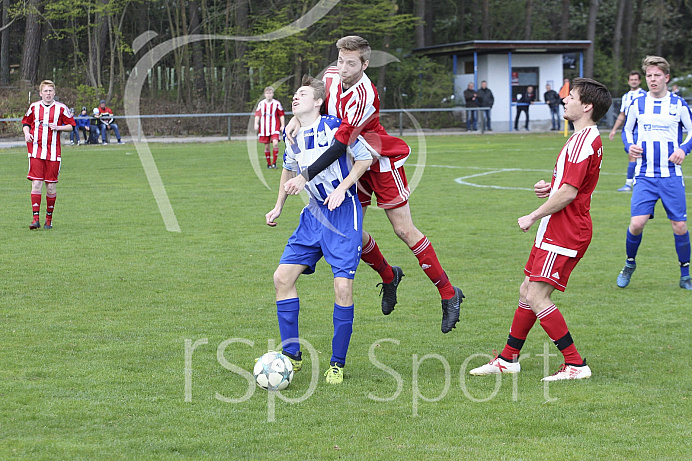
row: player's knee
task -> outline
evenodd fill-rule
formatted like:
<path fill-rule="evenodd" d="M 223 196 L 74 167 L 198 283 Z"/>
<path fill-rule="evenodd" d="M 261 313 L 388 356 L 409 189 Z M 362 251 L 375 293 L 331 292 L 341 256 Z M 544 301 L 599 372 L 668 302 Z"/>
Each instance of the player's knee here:
<path fill-rule="evenodd" d="M 687 226 L 685 221 L 671 221 L 673 232 L 678 235 L 682 235 L 686 233 L 687 231 Z"/>
<path fill-rule="evenodd" d="M 273 276 L 275 289 L 278 293 L 290 287 L 291 283 L 287 274 L 279 268 L 274 272 Z"/>
<path fill-rule="evenodd" d="M 352 285 L 349 280 L 345 279 L 336 278 L 334 283 L 335 295 L 337 303 L 341 305 L 348 305 L 352 304 Z"/>

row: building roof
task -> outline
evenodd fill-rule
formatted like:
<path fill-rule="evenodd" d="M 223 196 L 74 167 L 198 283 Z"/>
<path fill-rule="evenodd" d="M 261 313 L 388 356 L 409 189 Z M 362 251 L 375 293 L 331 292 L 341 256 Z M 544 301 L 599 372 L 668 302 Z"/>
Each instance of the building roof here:
<path fill-rule="evenodd" d="M 437 56 L 445 56 L 449 55 L 466 56 L 471 56 L 475 53 L 483 55 L 492 54 L 523 53 L 541 53 L 560 54 L 584 51 L 588 49 L 591 45 L 591 41 L 585 40 L 541 40 L 535 41 L 513 40 L 476 40 L 470 41 L 444 44 L 414 49 L 412 51 L 412 55 Z"/>

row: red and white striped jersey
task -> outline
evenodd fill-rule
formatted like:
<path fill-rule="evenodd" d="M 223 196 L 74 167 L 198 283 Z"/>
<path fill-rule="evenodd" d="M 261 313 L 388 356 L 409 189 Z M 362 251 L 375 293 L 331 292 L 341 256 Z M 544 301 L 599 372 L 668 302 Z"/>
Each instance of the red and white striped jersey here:
<path fill-rule="evenodd" d="M 280 133 L 281 126 L 280 117 L 284 115 L 284 110 L 281 104 L 278 100 L 272 99 L 270 102 L 264 99 L 259 102 L 254 116 L 259 117 L 259 127 L 258 136 L 269 136 Z"/>
<path fill-rule="evenodd" d="M 588 247 L 592 237 L 592 223 L 590 215 L 590 208 L 591 198 L 598 181 L 602 160 L 603 150 L 599 130 L 595 125 L 586 127 L 572 135 L 562 149 L 557 159 L 551 184 L 551 196 L 564 184 L 569 184 L 578 189 L 577 197 L 564 208 L 557 212 L 542 218 L 537 233 L 535 243 L 536 247 L 569 257 L 582 257 Z"/>
<path fill-rule="evenodd" d="M 410 153 L 410 147 L 401 139 L 388 135 L 386 131 L 380 122 L 379 115 L 380 99 L 376 88 L 367 75 L 363 74 L 362 78 L 347 90 L 343 91 L 337 67 L 333 66 L 327 69 L 323 76 L 327 94 L 326 101 L 327 114 L 336 116 L 342 120 L 340 127 L 335 136 L 337 140 L 344 144 L 351 145 L 360 134 L 366 146 L 376 155 L 387 157 L 393 157 L 399 167 Z M 389 161 L 382 161 L 374 164 L 371 168 L 381 171 L 389 168 Z"/>
<path fill-rule="evenodd" d="M 27 143 L 28 155 L 30 157 L 53 161 L 58 161 L 61 156 L 60 131 L 56 131 L 49 128 L 48 124 L 76 126 L 76 123 L 68 107 L 60 102 L 55 101 L 48 106 L 44 105 L 42 101 L 38 101 L 31 104 L 22 120 L 22 125 L 29 126 L 31 135 L 33 136 L 33 143 Z"/>

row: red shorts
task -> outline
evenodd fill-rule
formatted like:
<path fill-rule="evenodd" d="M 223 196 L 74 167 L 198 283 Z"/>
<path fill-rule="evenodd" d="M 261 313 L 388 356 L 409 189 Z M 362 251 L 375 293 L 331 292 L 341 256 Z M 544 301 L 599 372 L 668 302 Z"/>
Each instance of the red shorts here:
<path fill-rule="evenodd" d="M 524 270 L 530 281 L 534 282 L 539 281 L 547 283 L 553 286 L 560 291 L 564 291 L 572 271 L 582 257 L 569 257 L 538 248 L 534 245 Z"/>
<path fill-rule="evenodd" d="M 381 157 L 380 162 L 389 162 L 392 166 L 391 170 L 387 171 L 374 171 L 371 169 L 365 172 L 358 181 L 358 196 L 362 206 L 370 206 L 373 192 L 376 196 L 377 200 L 377 206 L 384 209 L 394 209 L 405 205 L 408 201 L 410 191 L 403 166 L 394 169 L 393 159 L 386 157 Z"/>
<path fill-rule="evenodd" d="M 275 140 L 278 141 L 280 140 L 280 135 L 278 134 L 273 134 L 270 136 L 259 136 L 259 143 L 265 144 L 269 144 L 271 142 Z"/>
<path fill-rule="evenodd" d="M 30 157 L 29 160 L 29 171 L 26 179 L 33 180 L 44 181 L 48 183 L 57 183 L 61 165 L 61 160 L 53 161 Z"/>

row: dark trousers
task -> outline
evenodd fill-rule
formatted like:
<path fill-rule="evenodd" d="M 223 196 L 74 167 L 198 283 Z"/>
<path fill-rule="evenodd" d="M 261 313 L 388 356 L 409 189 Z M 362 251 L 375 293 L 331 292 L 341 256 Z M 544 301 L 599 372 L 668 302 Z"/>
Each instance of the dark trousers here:
<path fill-rule="evenodd" d="M 518 124 L 520 116 L 522 112 L 525 112 L 526 116 L 525 128 L 528 130 L 529 126 L 529 106 L 527 105 L 517 105 L 517 110 L 515 119 L 514 124 L 514 129 L 518 131 Z"/>

